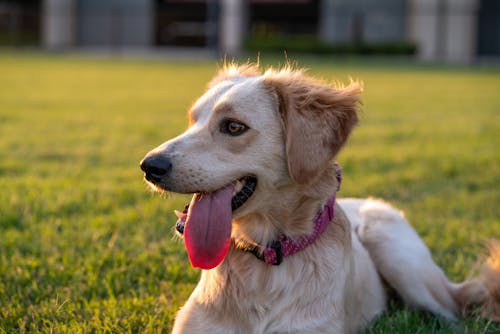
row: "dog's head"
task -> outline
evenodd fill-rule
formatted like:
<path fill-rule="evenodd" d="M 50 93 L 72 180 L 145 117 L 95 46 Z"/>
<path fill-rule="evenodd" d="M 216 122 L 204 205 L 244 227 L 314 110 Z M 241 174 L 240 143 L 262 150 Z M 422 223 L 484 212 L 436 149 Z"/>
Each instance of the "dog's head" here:
<path fill-rule="evenodd" d="M 192 265 L 210 269 L 220 263 L 226 254 L 230 244 L 232 220 L 247 215 L 272 209 L 272 204 L 284 186 L 307 187 L 317 183 L 322 174 L 328 167 L 330 162 L 343 145 L 356 122 L 361 89 L 355 82 L 344 88 L 336 88 L 306 76 L 302 71 L 289 69 L 269 70 L 261 74 L 255 66 L 227 66 L 212 80 L 206 93 L 197 100 L 189 111 L 190 127 L 181 135 L 164 143 L 148 153 L 141 163 L 147 181 L 158 190 L 170 191 L 180 193 L 194 193 L 188 212 L 179 215 L 180 219 L 186 220 L 185 241 Z"/>

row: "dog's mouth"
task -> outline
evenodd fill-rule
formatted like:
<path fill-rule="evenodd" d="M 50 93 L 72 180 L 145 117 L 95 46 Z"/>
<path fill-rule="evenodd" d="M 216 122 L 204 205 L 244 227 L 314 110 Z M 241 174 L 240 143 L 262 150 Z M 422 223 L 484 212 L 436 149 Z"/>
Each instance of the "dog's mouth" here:
<path fill-rule="evenodd" d="M 203 269 L 210 269 L 216 267 L 225 257 L 229 249 L 231 238 L 232 217 L 233 213 L 245 204 L 252 196 L 257 186 L 257 178 L 250 176 L 246 176 L 212 192 L 195 193 L 190 203 L 186 206 L 182 212 L 174 211 L 179 219 L 176 224 L 177 230 L 184 234 L 185 245 L 192 265 Z"/>
<path fill-rule="evenodd" d="M 236 181 L 234 188 L 233 196 L 231 200 L 231 208 L 233 212 L 240 208 L 244 204 L 248 201 L 248 200 L 253 194 L 256 188 L 257 184 L 257 178 L 252 176 L 246 176 Z"/>

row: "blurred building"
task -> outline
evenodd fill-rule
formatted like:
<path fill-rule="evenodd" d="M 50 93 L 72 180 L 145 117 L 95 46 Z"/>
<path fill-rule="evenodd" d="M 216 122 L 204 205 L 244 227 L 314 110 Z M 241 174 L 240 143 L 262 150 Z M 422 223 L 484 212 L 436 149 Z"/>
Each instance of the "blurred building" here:
<path fill-rule="evenodd" d="M 331 44 L 354 43 L 415 42 L 421 60 L 467 63 L 486 56 L 500 57 L 500 0 L 230 0 L 0 0 L 0 44 L 14 45 L 37 44 L 50 49 L 81 48 L 156 48 L 168 46 L 193 46 L 214 49 L 226 54 L 238 54 L 242 49 L 244 40 L 251 35 L 261 35 L 316 36 L 323 41 Z"/>

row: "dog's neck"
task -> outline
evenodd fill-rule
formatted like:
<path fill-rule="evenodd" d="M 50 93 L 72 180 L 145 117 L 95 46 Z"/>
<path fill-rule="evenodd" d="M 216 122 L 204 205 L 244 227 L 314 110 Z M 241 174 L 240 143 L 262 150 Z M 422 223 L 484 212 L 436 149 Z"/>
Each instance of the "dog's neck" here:
<path fill-rule="evenodd" d="M 275 240 L 285 231 L 288 237 L 296 237 L 312 233 L 313 227 L 313 219 L 317 213 L 329 199 L 339 186 L 339 182 L 337 178 L 337 172 L 335 168 L 328 168 L 319 176 L 315 182 L 306 186 L 302 186 L 291 182 L 279 188 L 280 200 L 276 200 L 270 201 L 267 207 L 259 211 L 237 219 L 233 223 L 233 229 L 232 238 L 236 245 L 241 246 L 249 246 L 266 245 Z"/>

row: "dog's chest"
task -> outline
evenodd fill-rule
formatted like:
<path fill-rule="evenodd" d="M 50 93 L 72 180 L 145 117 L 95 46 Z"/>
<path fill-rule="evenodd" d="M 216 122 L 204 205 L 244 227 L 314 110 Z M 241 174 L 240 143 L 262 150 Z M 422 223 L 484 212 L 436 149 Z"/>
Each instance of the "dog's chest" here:
<path fill-rule="evenodd" d="M 234 328 L 235 332 L 254 333 L 280 333 L 333 332 L 343 332 L 345 315 L 338 313 L 345 309 L 342 304 L 345 279 L 343 271 L 319 270 L 319 263 L 308 262 L 298 258 L 291 259 L 278 267 L 256 262 L 252 257 L 251 260 L 245 258 L 236 265 L 224 270 L 204 273 L 198 291 L 204 291 L 204 295 L 198 295 L 203 300 L 211 300 L 214 313 L 225 319 L 231 319 L 227 324 Z M 334 264 L 328 262 L 327 267 Z M 248 265 L 249 260 L 254 266 Z"/>

